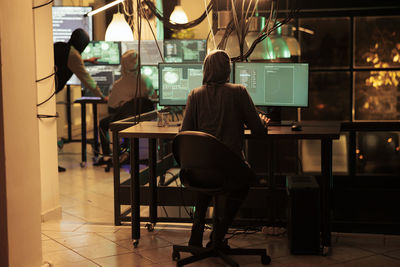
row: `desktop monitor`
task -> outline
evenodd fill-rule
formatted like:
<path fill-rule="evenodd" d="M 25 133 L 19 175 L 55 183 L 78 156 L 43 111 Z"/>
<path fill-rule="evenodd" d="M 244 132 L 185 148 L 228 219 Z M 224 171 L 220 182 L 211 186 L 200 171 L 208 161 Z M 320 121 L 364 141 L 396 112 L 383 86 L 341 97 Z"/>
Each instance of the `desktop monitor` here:
<path fill-rule="evenodd" d="M 108 96 L 111 88 L 117 78 L 117 74 L 119 71 L 119 66 L 110 66 L 102 65 L 104 66 L 99 65 L 101 66 L 87 66 L 86 68 L 87 70 L 95 81 L 103 94 L 103 95 Z M 82 91 L 82 95 L 85 96 L 94 96 L 91 90 L 83 86 Z"/>
<path fill-rule="evenodd" d="M 203 62 L 207 52 L 206 45 L 206 40 L 188 40 L 174 39 L 172 40 L 164 40 L 164 56 L 165 62 Z"/>
<path fill-rule="evenodd" d="M 91 41 L 93 38 L 93 18 L 88 16 L 83 16 L 88 12 L 92 11 L 92 7 L 68 6 L 53 6 L 52 9 L 53 40 L 53 42 L 68 42 L 72 33 L 76 29 L 81 28 L 85 30 L 88 34 Z M 74 75 L 65 83 L 68 85 L 80 85 L 81 83 L 79 79 Z"/>
<path fill-rule="evenodd" d="M 83 16 L 88 12 L 92 11 L 92 7 L 68 6 L 53 6 L 52 9 L 53 38 L 53 42 L 68 42 L 72 33 L 75 29 L 80 28 L 84 29 L 88 34 L 91 41 L 93 38 L 93 18 L 88 16 Z"/>
<path fill-rule="evenodd" d="M 162 56 L 164 51 L 163 50 L 163 41 L 145 40 L 141 40 L 140 49 L 140 55 L 141 65 L 156 65 L 159 63 L 163 62 Z M 133 50 L 131 49 L 138 51 L 138 41 L 122 41 L 121 44 L 121 55 L 125 53 L 128 50 Z M 161 56 L 160 54 L 161 51 Z"/>
<path fill-rule="evenodd" d="M 119 65 L 120 63 L 120 43 L 118 42 L 102 41 L 94 41 L 90 42 L 82 53 L 82 59 L 87 59 L 93 57 L 98 57 L 99 59 L 97 60 L 98 64 L 96 65 Z M 88 65 L 91 64 L 90 62 Z"/>
<path fill-rule="evenodd" d="M 287 107 L 308 107 L 308 80 L 309 76 L 308 72 L 309 68 L 307 63 L 286 63 L 238 62 L 234 66 L 234 77 L 235 83 L 244 85 L 249 93 L 253 101 L 256 106 Z"/>
<path fill-rule="evenodd" d="M 186 105 L 187 97 L 190 91 L 195 88 L 202 86 L 203 73 L 203 69 L 202 71 L 203 64 L 198 62 L 199 63 L 159 63 L 159 99 L 160 105 L 165 106 L 182 106 Z"/>

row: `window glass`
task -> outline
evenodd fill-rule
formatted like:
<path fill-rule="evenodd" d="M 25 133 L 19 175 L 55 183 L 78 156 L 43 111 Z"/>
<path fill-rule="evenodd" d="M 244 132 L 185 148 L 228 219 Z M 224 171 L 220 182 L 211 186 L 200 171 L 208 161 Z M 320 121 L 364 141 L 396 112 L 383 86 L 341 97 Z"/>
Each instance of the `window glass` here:
<path fill-rule="evenodd" d="M 310 63 L 310 68 L 338 68 L 336 67 L 348 68 L 350 64 L 350 19 L 346 17 L 344 18 L 305 18 L 299 19 L 299 25 L 306 31 L 300 31 L 301 61 Z"/>
<path fill-rule="evenodd" d="M 347 121 L 351 119 L 350 96 L 350 76 L 349 72 L 343 71 L 336 71 L 332 72 L 311 72 L 309 82 L 309 108 L 301 108 L 301 120 L 343 120 Z"/>
<path fill-rule="evenodd" d="M 355 18 L 355 67 L 373 67 L 377 68 L 400 67 L 400 16 L 394 17 L 359 17 Z"/>
<path fill-rule="evenodd" d="M 400 119 L 400 71 L 357 71 L 354 76 L 355 82 L 355 120 L 396 120 Z"/>
<path fill-rule="evenodd" d="M 321 171 L 321 144 L 320 140 L 300 140 L 301 160 L 303 172 L 310 172 L 312 173 Z M 332 145 L 332 166 L 334 174 L 344 174 L 348 173 L 348 164 L 347 160 L 348 146 L 348 135 L 342 133 L 339 140 L 333 140 Z"/>
<path fill-rule="evenodd" d="M 369 174 L 373 173 L 390 174 L 400 174 L 400 167 L 399 163 L 400 161 L 399 132 L 359 132 L 357 135 L 357 148 L 356 152 L 357 158 L 357 169 L 358 173 L 363 174 L 367 173 Z"/>

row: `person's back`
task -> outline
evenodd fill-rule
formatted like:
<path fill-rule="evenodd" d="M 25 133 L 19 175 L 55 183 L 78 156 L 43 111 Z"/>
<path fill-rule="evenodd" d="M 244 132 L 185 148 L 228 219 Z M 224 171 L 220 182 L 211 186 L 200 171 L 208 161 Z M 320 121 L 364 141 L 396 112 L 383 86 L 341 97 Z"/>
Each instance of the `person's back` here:
<path fill-rule="evenodd" d="M 114 83 L 112 87 L 108 102 L 108 106 L 113 109 L 119 108 L 124 104 L 136 98 L 147 98 L 152 92 L 153 86 L 146 81 L 146 77 L 142 74 L 138 80 L 138 55 L 136 51 L 132 50 L 128 50 L 122 55 L 121 60 L 121 78 Z"/>
<path fill-rule="evenodd" d="M 201 131 L 213 135 L 233 151 L 244 159 L 242 151 L 244 136 L 244 127 L 245 123 L 251 130 L 255 134 L 267 133 L 249 95 L 243 86 L 228 83 L 230 72 L 230 60 L 225 51 L 217 50 L 209 54 L 204 61 L 203 76 L 203 86 L 195 89 L 191 91 L 188 97 L 185 114 L 182 125 L 181 131 Z M 223 198 L 217 198 L 216 202 L 224 203 L 224 214 L 222 218 L 214 218 L 213 231 L 210 237 L 211 240 L 209 244 L 212 246 L 222 246 L 224 237 L 238 210 L 248 193 L 249 183 L 248 177 L 241 177 L 242 181 L 239 184 L 234 182 L 229 186 L 232 190 L 223 194 Z M 194 217 L 191 235 L 188 245 L 195 246 L 202 246 L 202 242 L 204 229 L 206 212 L 212 198 L 209 194 L 197 192 Z M 263 118 L 267 123 L 268 119 Z"/>
<path fill-rule="evenodd" d="M 236 153 L 242 156 L 242 151 L 244 136 L 244 125 L 251 129 L 253 134 L 264 134 L 266 131 L 258 115 L 251 99 L 244 86 L 235 84 L 228 83 L 230 72 L 230 67 L 229 56 L 223 51 L 217 51 L 207 56 L 204 62 L 204 71 L 203 86 L 192 90 L 188 97 L 185 115 L 181 129 L 182 131 L 193 130 L 205 132 L 210 134 L 216 137 Z"/>

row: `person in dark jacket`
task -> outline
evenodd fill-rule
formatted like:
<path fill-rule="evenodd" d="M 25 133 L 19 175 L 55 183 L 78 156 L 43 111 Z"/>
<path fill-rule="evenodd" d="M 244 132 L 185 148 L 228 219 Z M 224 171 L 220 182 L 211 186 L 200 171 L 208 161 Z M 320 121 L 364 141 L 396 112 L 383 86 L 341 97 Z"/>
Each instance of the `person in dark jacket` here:
<path fill-rule="evenodd" d="M 181 131 L 200 131 L 213 135 L 244 160 L 243 146 L 244 140 L 244 125 L 251 129 L 252 134 L 263 135 L 267 132 L 265 126 L 270 120 L 264 116 L 258 114 L 250 96 L 243 85 L 229 83 L 230 71 L 230 59 L 227 53 L 221 50 L 216 50 L 209 53 L 204 61 L 203 72 L 203 85 L 191 91 L 188 96 L 185 113 L 181 129 Z M 224 211 L 221 218 L 214 218 L 213 231 L 210 236 L 211 240 L 208 245 L 217 246 L 221 246 L 225 235 L 235 216 L 240 206 L 246 197 L 249 189 L 249 185 L 245 176 L 242 183 L 236 185 L 232 185 L 232 192 L 226 192 L 221 200 L 224 204 Z M 197 193 L 195 208 L 194 219 L 189 245 L 196 246 L 202 246 L 202 241 L 204 229 L 206 212 L 212 198 L 209 194 Z"/>
<path fill-rule="evenodd" d="M 107 97 L 102 94 L 97 84 L 85 68 L 84 61 L 81 56 L 81 54 L 89 43 L 90 42 L 89 35 L 82 29 L 79 28 L 74 30 L 68 43 L 62 42 L 58 42 L 54 44 L 54 57 L 56 69 L 56 93 L 60 92 L 64 87 L 66 83 L 72 76 L 74 73 L 79 79 L 83 85 L 92 91 L 94 95 L 107 99 Z M 84 60 L 94 63 L 96 62 L 97 58 L 92 58 Z"/>
<path fill-rule="evenodd" d="M 81 54 L 89 43 L 90 41 L 89 35 L 82 29 L 79 28 L 74 30 L 68 43 L 62 42 L 56 42 L 53 47 L 54 49 L 54 53 L 56 85 L 56 93 L 59 93 L 65 86 L 68 80 L 75 74 L 85 87 L 89 88 L 93 93 L 95 95 L 107 100 L 108 98 L 102 94 L 97 84 L 85 68 L 84 61 L 81 56 Z M 58 166 L 58 171 L 62 172 L 66 171 L 65 167 Z M 97 58 L 89 58 L 91 59 L 84 60 L 94 63 L 96 62 Z"/>

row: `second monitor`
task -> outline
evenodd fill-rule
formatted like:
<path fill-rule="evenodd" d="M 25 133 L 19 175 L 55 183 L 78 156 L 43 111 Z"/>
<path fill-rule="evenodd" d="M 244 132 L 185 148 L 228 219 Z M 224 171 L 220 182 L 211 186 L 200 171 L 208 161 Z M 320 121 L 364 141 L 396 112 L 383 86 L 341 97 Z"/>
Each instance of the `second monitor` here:
<path fill-rule="evenodd" d="M 256 106 L 289 107 L 308 107 L 308 64 L 304 63 L 260 63 L 262 62 L 250 63 L 241 62 L 239 63 L 235 63 L 234 71 L 235 77 L 235 83 L 242 84 L 246 87 L 253 101 Z"/>
<path fill-rule="evenodd" d="M 187 96 L 191 90 L 202 85 L 203 73 L 202 68 L 204 64 L 200 63 L 159 63 L 159 86 L 160 96 L 159 100 L 161 106 L 169 106 L 173 105 L 178 106 L 182 106 L 186 105 Z"/>

